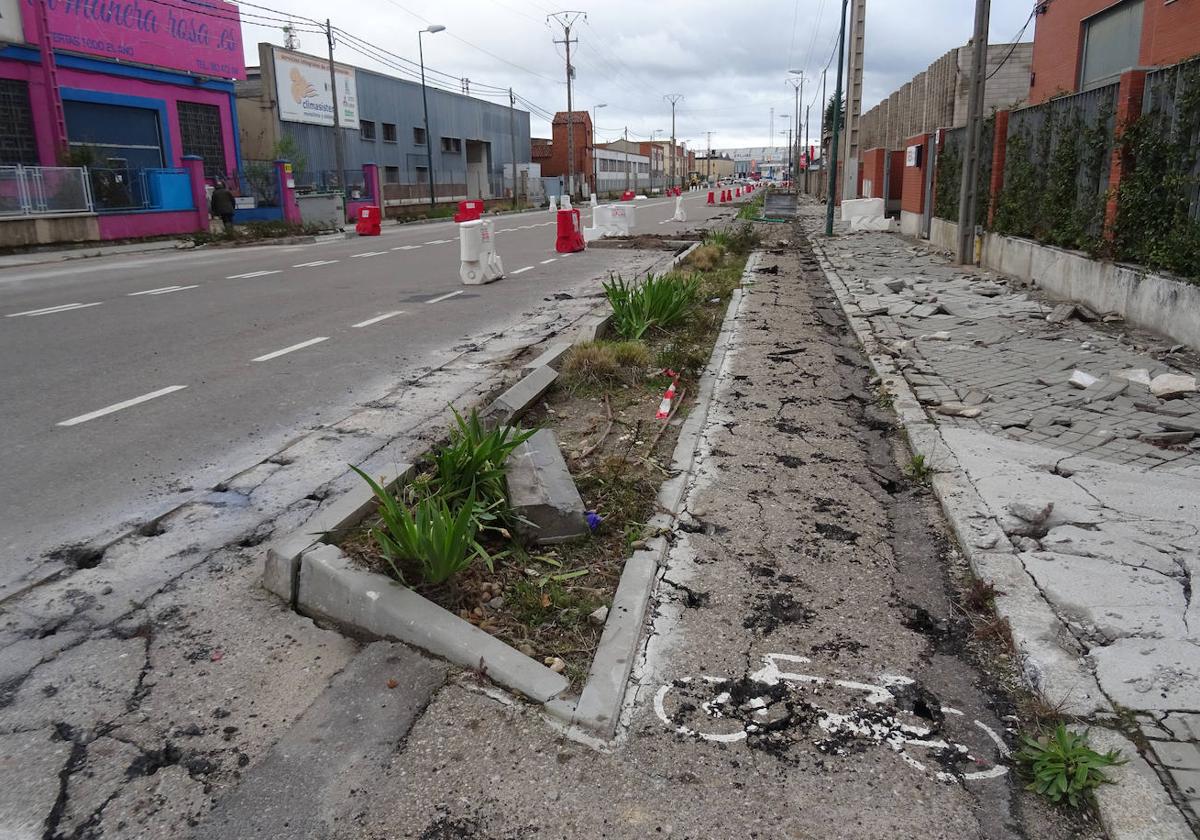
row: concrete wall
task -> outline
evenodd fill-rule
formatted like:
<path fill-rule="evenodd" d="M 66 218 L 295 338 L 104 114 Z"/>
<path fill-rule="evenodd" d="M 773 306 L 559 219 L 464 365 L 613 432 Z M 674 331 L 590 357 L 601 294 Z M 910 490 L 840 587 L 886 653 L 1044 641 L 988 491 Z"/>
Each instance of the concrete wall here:
<path fill-rule="evenodd" d="M 70 215 L 11 218 L 0 220 L 0 248 L 13 248 L 60 243 L 100 241 L 101 235 L 96 215 Z"/>
<path fill-rule="evenodd" d="M 1061 92 L 1073 92 L 1077 90 L 1083 39 L 1082 20 L 1115 4 L 1114 0 L 1056 0 L 1045 6 L 1044 13 L 1037 16 L 1032 59 L 1032 81 L 1029 96 L 1030 103 L 1038 104 Z M 1200 51 L 1200 4 L 1192 0 L 1146 0 L 1143 7 L 1143 24 L 1139 61 L 1142 67 L 1173 64 L 1185 60 Z"/>
<path fill-rule="evenodd" d="M 984 267 L 1029 282 L 1053 297 L 1078 302 L 1100 314 L 1117 313 L 1135 326 L 1153 331 L 1200 351 L 1200 285 L 1153 273 L 1135 266 L 1095 260 L 1082 253 L 1040 244 L 1030 240 L 987 232 L 983 240 L 982 263 Z M 930 241 L 942 248 L 953 249 L 957 234 L 957 224 L 934 218 Z"/>
<path fill-rule="evenodd" d="M 124 214 L 105 214 L 98 217 L 100 238 L 104 240 L 135 239 L 137 238 L 197 233 L 197 213 L 192 210 L 164 212 L 148 211 Z"/>
<path fill-rule="evenodd" d="M 935 215 L 931 219 L 931 226 L 929 242 L 936 247 L 942 250 L 956 252 L 958 247 L 957 238 L 957 224 L 941 219 Z"/>

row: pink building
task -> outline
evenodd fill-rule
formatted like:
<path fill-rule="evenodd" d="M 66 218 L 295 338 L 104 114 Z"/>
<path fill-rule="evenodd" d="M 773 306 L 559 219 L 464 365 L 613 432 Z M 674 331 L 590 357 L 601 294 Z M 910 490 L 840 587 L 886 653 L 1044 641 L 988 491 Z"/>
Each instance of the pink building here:
<path fill-rule="evenodd" d="M 40 209 L 24 197 L 24 215 L 53 216 L 56 208 L 75 216 L 74 228 L 96 228 L 71 238 L 118 238 L 186 232 L 207 227 L 206 208 L 198 207 L 196 179 L 234 178 L 240 168 L 233 80 L 246 77 L 238 8 L 222 0 L 171 2 L 147 0 L 6 0 L 0 24 L 0 92 L 0 167 L 88 167 L 88 195 L 96 218 L 94 225 L 79 225 L 79 208 L 65 199 L 43 194 Z M 3 186 L 19 177 L 32 178 L 27 172 L 6 168 L 0 178 L 0 224 L 12 234 L 13 192 Z M 72 173 L 55 170 L 36 175 L 37 188 L 52 191 L 59 178 L 70 182 Z M 9 235 L 0 238 L 1 244 L 25 244 Z"/>

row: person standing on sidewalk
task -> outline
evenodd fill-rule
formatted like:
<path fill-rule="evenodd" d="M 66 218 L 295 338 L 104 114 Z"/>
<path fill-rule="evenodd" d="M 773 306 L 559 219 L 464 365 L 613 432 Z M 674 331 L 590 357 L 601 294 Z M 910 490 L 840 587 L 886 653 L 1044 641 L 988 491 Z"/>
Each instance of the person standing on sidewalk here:
<path fill-rule="evenodd" d="M 235 198 L 224 182 L 218 182 L 211 196 L 210 203 L 210 211 L 212 215 L 220 218 L 223 224 L 225 236 L 233 236 L 233 220 L 236 207 Z"/>

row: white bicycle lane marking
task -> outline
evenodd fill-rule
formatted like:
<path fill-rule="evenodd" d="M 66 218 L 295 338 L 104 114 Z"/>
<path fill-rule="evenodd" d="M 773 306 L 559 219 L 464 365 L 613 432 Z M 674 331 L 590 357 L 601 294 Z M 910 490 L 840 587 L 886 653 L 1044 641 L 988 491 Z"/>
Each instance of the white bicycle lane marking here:
<path fill-rule="evenodd" d="M 911 755 L 907 748 L 917 747 L 933 752 L 951 752 L 981 769 L 958 773 L 935 771 L 934 776 L 941 781 L 978 781 L 1002 777 L 1008 772 L 1003 763 L 1011 754 L 1003 740 L 990 726 L 976 719 L 971 723 L 993 743 L 1000 760 L 993 762 L 972 754 L 970 747 L 935 737 L 931 728 L 915 723 L 905 723 L 885 709 L 897 700 L 896 692 L 916 682 L 904 676 L 883 675 L 878 684 L 781 671 L 778 663 L 809 664 L 809 658 L 787 654 L 765 654 L 763 668 L 749 675 L 748 682 L 770 688 L 788 683 L 824 688 L 841 688 L 858 695 L 864 705 L 843 714 L 816 707 L 816 725 L 827 734 L 889 746 L 909 765 L 919 772 L 929 772 L 926 764 Z M 678 733 L 716 743 L 733 743 L 747 739 L 750 734 L 770 731 L 773 699 L 765 694 L 750 697 L 739 705 L 754 719 L 747 721 L 728 713 L 739 710 L 730 691 L 715 691 L 697 710 L 713 722 L 722 720 L 742 726 L 726 732 L 703 732 L 672 719 L 666 709 L 666 699 L 673 689 L 692 685 L 697 678 L 685 677 L 661 686 L 654 696 L 653 705 L 659 719 Z M 713 686 L 734 683 L 733 679 L 704 675 L 698 680 Z M 965 718 L 963 711 L 942 705 L 941 712 L 958 718 Z"/>

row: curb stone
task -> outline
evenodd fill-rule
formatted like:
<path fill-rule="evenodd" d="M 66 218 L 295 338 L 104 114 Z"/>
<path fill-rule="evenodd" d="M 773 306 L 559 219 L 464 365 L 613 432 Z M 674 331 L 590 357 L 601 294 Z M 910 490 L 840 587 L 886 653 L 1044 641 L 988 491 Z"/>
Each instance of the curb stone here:
<path fill-rule="evenodd" d="M 860 315 L 847 286 L 830 261 L 819 239 L 809 238 L 815 255 L 846 319 L 884 387 L 894 400 L 893 406 L 912 449 L 936 470 L 931 484 L 975 577 L 996 584 L 995 609 L 998 616 L 1008 622 L 1021 654 L 1022 675 L 1031 687 L 1052 698 L 1062 698 L 1065 712 L 1084 717 L 1114 713 L 1093 674 L 1087 668 L 1068 631 L 1016 558 L 1018 552 L 967 476 L 936 425 L 931 422 L 902 373 L 887 356 L 879 352 L 880 343 L 866 320 Z M 1120 749 L 1130 764 L 1113 774 L 1118 784 L 1102 786 L 1096 790 L 1097 811 L 1110 840 L 1188 840 L 1196 837 L 1154 773 L 1132 742 L 1110 728 L 1094 727 L 1089 737 L 1096 750 Z"/>

